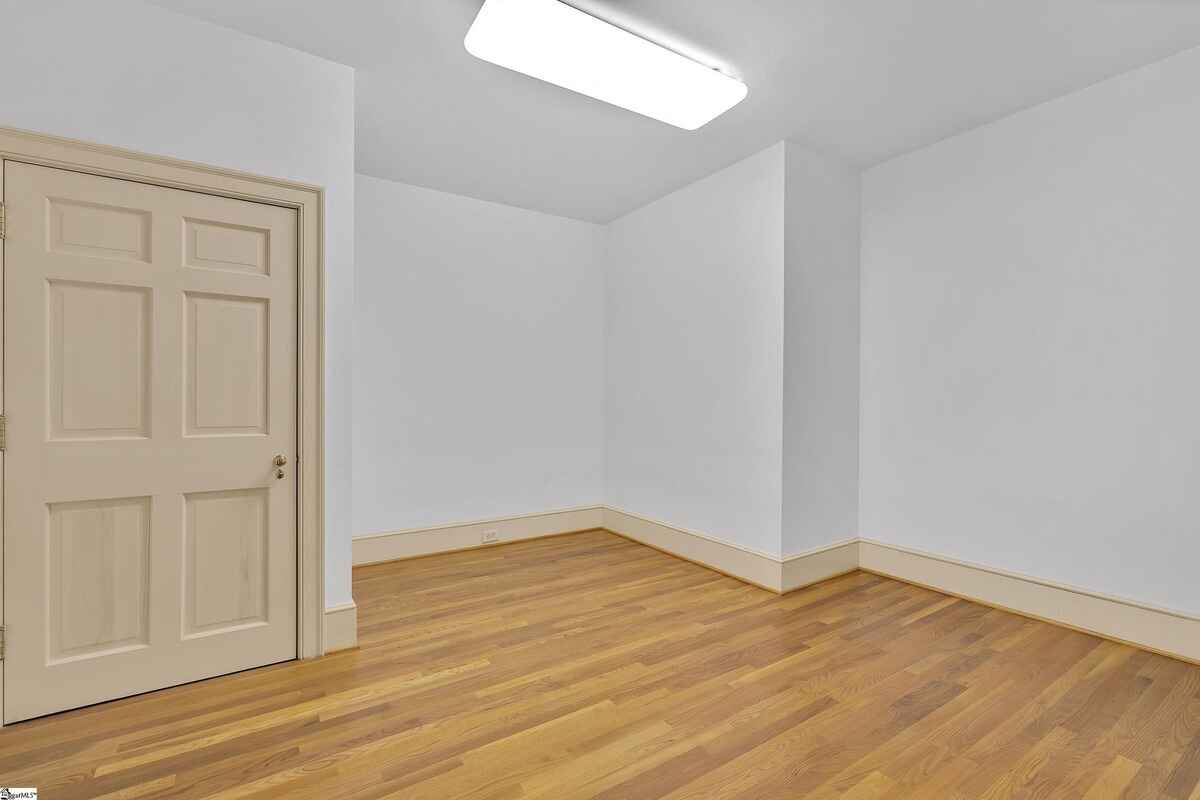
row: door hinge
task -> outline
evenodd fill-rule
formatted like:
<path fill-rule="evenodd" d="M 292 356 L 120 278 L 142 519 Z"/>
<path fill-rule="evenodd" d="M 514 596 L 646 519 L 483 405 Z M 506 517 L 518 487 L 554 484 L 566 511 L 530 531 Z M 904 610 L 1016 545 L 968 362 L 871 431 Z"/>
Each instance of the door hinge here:
<path fill-rule="evenodd" d="M 0 452 L 6 451 L 6 416 L 0 413 Z"/>
<path fill-rule="evenodd" d="M 5 207 L 3 202 L 0 202 L 0 241 L 6 238 L 6 220 Z"/>
<path fill-rule="evenodd" d="M 0 625 L 0 661 L 3 661 L 5 656 L 5 627 Z"/>

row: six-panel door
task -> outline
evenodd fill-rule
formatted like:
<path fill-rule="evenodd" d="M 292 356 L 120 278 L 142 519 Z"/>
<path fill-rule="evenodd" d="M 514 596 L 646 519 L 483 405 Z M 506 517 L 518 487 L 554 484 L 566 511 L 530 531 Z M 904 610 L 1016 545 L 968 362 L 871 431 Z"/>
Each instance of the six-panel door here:
<path fill-rule="evenodd" d="M 6 409 L 9 425 L 5 488 L 5 722 L 9 722 L 296 657 L 296 215 L 291 209 L 8 161 L 3 166 L 9 234 L 5 242 Z"/>

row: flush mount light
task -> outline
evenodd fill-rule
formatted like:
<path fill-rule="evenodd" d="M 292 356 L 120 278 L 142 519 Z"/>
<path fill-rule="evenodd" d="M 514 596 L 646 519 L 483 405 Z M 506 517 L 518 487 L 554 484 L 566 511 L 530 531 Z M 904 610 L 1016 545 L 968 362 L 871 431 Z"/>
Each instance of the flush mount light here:
<path fill-rule="evenodd" d="M 481 59 L 687 130 L 696 130 L 739 103 L 749 92 L 744 83 L 556 0 L 486 0 L 465 39 L 466 50 Z"/>

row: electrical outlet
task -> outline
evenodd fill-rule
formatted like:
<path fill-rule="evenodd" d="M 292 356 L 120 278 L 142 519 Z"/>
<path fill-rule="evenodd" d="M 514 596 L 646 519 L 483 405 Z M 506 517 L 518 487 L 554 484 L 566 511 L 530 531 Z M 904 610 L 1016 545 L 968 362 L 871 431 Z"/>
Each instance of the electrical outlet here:
<path fill-rule="evenodd" d="M 481 542 L 484 544 L 493 543 L 497 542 L 499 537 L 498 530 L 493 529 L 483 531 L 481 538 Z"/>

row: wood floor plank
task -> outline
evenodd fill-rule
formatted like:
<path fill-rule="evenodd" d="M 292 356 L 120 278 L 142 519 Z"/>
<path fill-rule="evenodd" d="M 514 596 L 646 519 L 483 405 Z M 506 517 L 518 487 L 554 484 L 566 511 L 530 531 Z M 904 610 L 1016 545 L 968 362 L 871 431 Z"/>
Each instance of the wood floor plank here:
<path fill-rule="evenodd" d="M 781 597 L 607 533 L 597 531 L 355 569 L 354 592 L 359 608 L 360 648 L 310 662 L 282 664 L 14 725 L 0 731 L 0 785 L 38 786 L 50 800 L 141 798 L 348 798 L 422 800 L 683 800 L 741 798 L 760 800 L 1050 798 L 1200 800 L 1200 668 L 867 573 L 851 573 Z"/>
<path fill-rule="evenodd" d="M 1119 797 L 1130 784 L 1142 766 L 1117 754 L 1083 796 L 1083 800 L 1101 800 Z"/>

